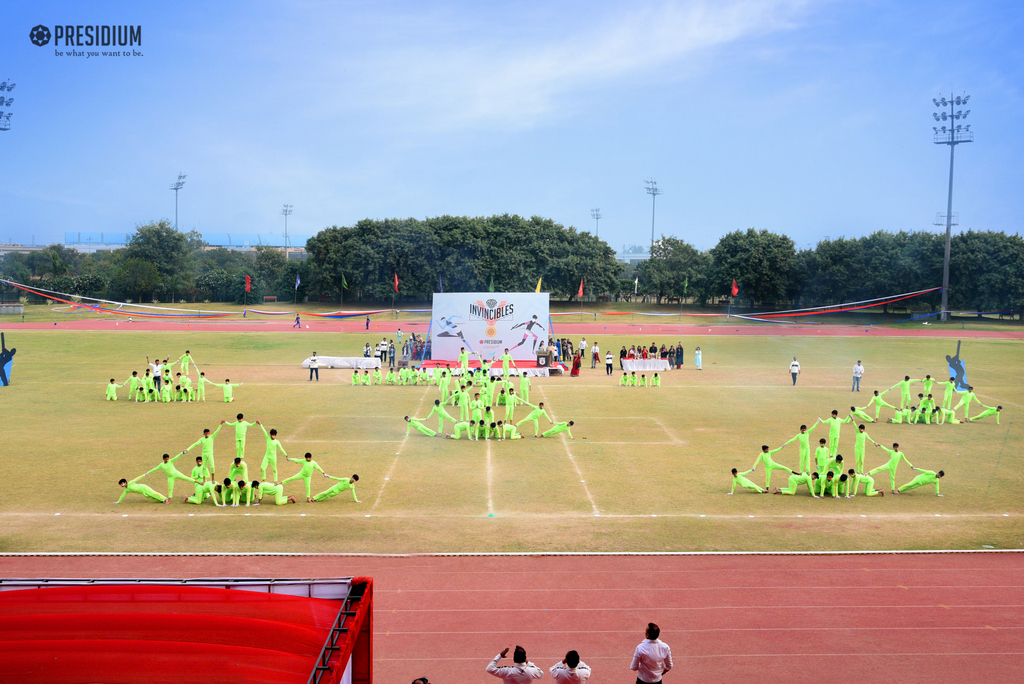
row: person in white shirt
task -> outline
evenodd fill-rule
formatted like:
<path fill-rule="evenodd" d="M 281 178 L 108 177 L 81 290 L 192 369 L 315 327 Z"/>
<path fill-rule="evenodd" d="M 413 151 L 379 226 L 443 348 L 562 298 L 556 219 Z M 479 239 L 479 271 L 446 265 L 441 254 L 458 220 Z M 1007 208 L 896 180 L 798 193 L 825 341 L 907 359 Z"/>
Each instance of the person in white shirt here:
<path fill-rule="evenodd" d="M 155 388 L 158 394 L 161 390 L 162 374 L 162 370 L 164 365 L 159 358 L 156 358 L 156 363 L 151 363 L 149 355 L 147 355 L 147 363 L 153 371 Z"/>
<path fill-rule="evenodd" d="M 309 381 L 313 380 L 314 372 L 316 375 L 316 379 L 318 383 L 319 380 L 319 372 L 318 374 L 319 360 L 317 354 L 318 353 L 314 351 L 309 361 L 309 366 L 310 374 Z"/>
<path fill-rule="evenodd" d="M 600 349 L 598 344 L 596 340 L 591 349 L 592 359 L 592 369 L 596 369 L 596 366 L 600 359 Z"/>
<path fill-rule="evenodd" d="M 606 369 L 606 375 L 612 375 L 613 371 L 614 357 L 613 353 L 610 350 L 606 355 L 605 359 Z"/>
<path fill-rule="evenodd" d="M 589 667 L 585 663 L 581 662 L 578 653 L 574 650 L 569 650 L 562 661 L 552 666 L 549 671 L 553 679 L 560 684 L 585 684 L 590 677 L 591 671 Z"/>
<path fill-rule="evenodd" d="M 527 684 L 533 680 L 542 678 L 543 674 L 542 670 L 532 663 L 527 661 L 525 649 L 517 645 L 514 650 L 513 665 L 499 667 L 498 662 L 508 654 L 509 646 L 500 652 L 487 666 L 486 672 L 501 679 L 507 684 Z"/>
<path fill-rule="evenodd" d="M 860 391 L 859 384 L 860 386 L 860 380 L 863 375 L 865 370 L 859 359 L 853 368 L 853 386 L 851 391 Z"/>
<path fill-rule="evenodd" d="M 797 377 L 800 372 L 800 365 L 795 355 L 791 364 L 790 365 L 790 371 L 792 378 L 792 384 L 795 386 L 797 379 Z"/>
<path fill-rule="evenodd" d="M 631 670 L 637 672 L 637 684 L 661 684 L 663 675 L 671 670 L 673 665 L 670 647 L 659 639 L 661 629 L 654 623 L 649 623 L 645 633 L 646 639 L 637 646 L 630 666 Z"/>

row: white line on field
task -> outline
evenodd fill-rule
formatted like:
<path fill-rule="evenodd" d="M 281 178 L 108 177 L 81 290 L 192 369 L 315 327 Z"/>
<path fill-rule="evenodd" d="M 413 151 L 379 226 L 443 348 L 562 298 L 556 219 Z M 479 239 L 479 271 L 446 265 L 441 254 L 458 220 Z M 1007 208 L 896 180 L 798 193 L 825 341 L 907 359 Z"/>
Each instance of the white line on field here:
<path fill-rule="evenodd" d="M 809 521 L 817 520 L 838 521 L 865 521 L 860 515 L 852 513 L 824 514 L 759 514 L 755 516 L 739 514 L 658 513 L 657 518 L 694 519 L 701 521 L 717 520 L 726 522 L 756 520 L 776 520 L 785 519 Z M 60 518 L 107 518 L 114 520 L 138 518 L 176 520 L 178 516 L 172 510 L 191 510 L 195 518 L 229 516 L 233 513 L 215 511 L 212 505 L 200 508 L 190 506 L 186 509 L 172 509 L 167 513 L 154 513 L 138 512 L 134 506 L 121 508 L 129 514 L 120 514 L 112 512 L 93 513 L 79 512 L 62 512 Z M 419 511 L 415 512 L 381 513 L 374 516 L 398 519 L 422 520 L 427 519 L 480 519 L 479 513 L 454 514 Z M 542 520 L 592 519 L 593 514 L 568 511 L 552 513 L 532 513 L 520 511 L 503 513 L 503 518 L 537 519 Z M 362 509 L 347 513 L 287 513 L 284 508 L 269 506 L 256 508 L 266 510 L 275 517 L 340 518 L 360 519 L 364 517 Z M 962 514 L 943 513 L 939 522 L 955 519 L 994 519 L 1009 518 L 1016 520 L 1023 517 L 1021 513 L 1003 514 L 998 513 Z M 866 520 L 936 520 L 934 513 L 902 513 L 898 514 L 869 514 Z M 2 514 L 9 518 L 40 518 L 53 519 L 54 512 L 30 512 L 6 511 Z M 602 518 L 630 519 L 636 518 L 651 519 L 651 514 L 606 513 L 600 514 Z M 155 508 L 140 501 L 137 505 Z M 312 510 L 304 508 L 287 510 Z M 547 552 L 536 552 L 543 555 Z"/>
<path fill-rule="evenodd" d="M 401 441 L 393 461 L 380 487 L 378 494 L 371 509 L 376 509 L 381 499 L 386 486 L 390 479 L 397 465 L 401 451 L 409 437 L 409 433 L 407 429 L 407 435 Z M 418 414 L 428 393 L 424 392 L 416 409 Z"/>
<path fill-rule="evenodd" d="M 318 444 L 400 444 L 405 439 L 302 439 L 303 443 Z M 685 443 L 677 439 L 676 441 L 600 441 L 587 439 L 587 441 L 579 441 L 574 443 L 580 446 L 585 446 L 589 444 L 598 444 L 602 445 L 611 444 L 631 444 L 635 446 L 639 444 L 651 445 L 674 446 Z"/>
<path fill-rule="evenodd" d="M 661 420 L 656 418 L 652 418 L 653 421 L 660 426 L 673 442 L 675 444 L 683 444 L 684 442 L 674 435 L 669 429 Z"/>
<path fill-rule="evenodd" d="M 403 443 L 405 440 L 357 440 L 345 439 L 343 440 L 340 439 L 336 440 L 301 440 L 305 443 L 347 443 L 345 444 L 354 443 L 370 443 L 374 444 L 387 443 Z M 389 416 L 389 418 L 394 418 L 394 416 Z"/>
<path fill-rule="evenodd" d="M 561 433 L 560 437 L 567 454 L 579 478 L 588 499 L 592 507 L 593 515 L 596 517 L 601 515 L 593 497 L 590 492 L 582 472 L 579 467 L 570 449 L 569 444 L 566 440 L 565 433 Z M 539 391 L 543 397 L 547 399 L 542 386 Z M 553 419 L 555 416 L 553 409 L 551 413 Z"/>
<path fill-rule="evenodd" d="M 983 397 L 995 404 L 998 402 L 1002 402 L 1004 404 L 1015 406 L 1019 408 L 1021 407 L 1021 405 L 1004 399 L 998 398 L 994 398 L 989 395 L 985 395 L 978 393 L 978 397 Z"/>
<path fill-rule="evenodd" d="M 491 455 L 491 443 L 487 441 L 486 448 L 486 471 L 487 493 L 488 514 L 493 516 L 494 512 L 492 494 L 492 488 L 493 472 Z"/>

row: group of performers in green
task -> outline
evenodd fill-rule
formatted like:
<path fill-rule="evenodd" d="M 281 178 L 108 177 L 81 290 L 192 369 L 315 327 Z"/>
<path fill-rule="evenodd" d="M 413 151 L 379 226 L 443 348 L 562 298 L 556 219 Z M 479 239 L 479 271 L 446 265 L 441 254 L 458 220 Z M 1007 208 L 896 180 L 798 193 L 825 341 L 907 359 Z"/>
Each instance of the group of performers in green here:
<path fill-rule="evenodd" d="M 731 470 L 733 481 L 731 495 L 738 486 L 760 493 L 771 492 L 771 474 L 778 469 L 788 474 L 787 488 L 776 487 L 772 493 L 794 495 L 801 486 L 806 486 L 813 497 L 855 497 L 862 485 L 866 496 L 884 496 L 884 491 L 875 487 L 874 474 L 888 471 L 891 494 L 898 494 L 929 484 L 934 484 L 936 495 L 941 496 L 939 481 L 946 474 L 941 470 L 935 472 L 914 467 L 895 442 L 890 449 L 875 441 L 868 435 L 865 424 L 859 423 L 855 437 L 853 464 L 838 453 L 841 425 L 854 421 L 854 413 L 839 419 L 837 410 L 832 410 L 830 418 L 818 419 L 810 428 L 801 424 L 799 433 L 774 450 L 764 444 L 751 469 L 740 473 L 736 467 Z M 795 469 L 779 464 L 772 456 L 793 442 L 797 443 L 799 451 L 799 467 Z M 886 463 L 867 471 L 865 459 L 867 441 L 889 454 Z M 897 489 L 896 482 L 897 469 L 901 461 L 920 475 Z M 812 460 L 810 435 L 820 425 L 829 425 L 829 438 L 820 438 Z M 763 465 L 766 473 L 766 483 L 763 489 L 745 476 L 757 470 L 758 465 Z"/>
<path fill-rule="evenodd" d="M 886 422 L 896 424 L 961 424 L 961 422 L 973 422 L 994 416 L 999 425 L 1002 406 L 985 406 L 975 395 L 973 386 L 968 386 L 967 392 L 961 392 L 959 402 L 954 406 L 952 402 L 957 384 L 954 377 L 950 377 L 948 382 L 936 382 L 929 374 L 923 379 L 912 379 L 909 375 L 888 389 L 880 392 L 876 389 L 867 405 L 858 409 L 850 407 L 856 416 L 869 422 L 875 422 L 879 420 L 881 409 L 885 407 L 892 409 L 895 415 Z M 898 388 L 900 392 L 899 407 L 884 401 L 885 394 Z M 917 395 L 917 403 L 913 404 L 911 386 L 915 383 L 922 383 L 922 390 Z M 943 395 L 940 403 L 936 403 L 932 390 L 935 385 L 943 388 Z M 972 418 L 969 414 L 972 403 L 983 409 Z M 963 421 L 957 418 L 956 411 L 963 407 Z M 875 414 L 873 420 L 866 411 L 875 406 Z"/>
<path fill-rule="evenodd" d="M 535 438 L 551 437 L 564 432 L 571 438 L 573 421 L 554 421 L 547 412 L 542 401 L 533 405 L 529 400 L 531 381 L 525 373 L 519 372 L 518 393 L 509 366 L 516 367 L 507 348 L 501 357 L 502 371 L 500 375 L 491 375 L 492 364 L 480 358 L 481 366 L 479 370 L 468 368 L 468 356 L 464 350 L 460 357 L 458 384 L 454 389 L 451 384 L 455 379 L 450 365 L 434 374 L 431 378 L 436 378 L 441 398 L 436 400 L 430 413 L 425 418 L 403 417 L 407 424 L 407 436 L 412 429 L 431 437 L 442 435 L 450 439 L 497 441 L 523 439 L 519 429 L 524 423 L 532 423 Z M 522 406 L 529 407 L 529 411 L 519 422 L 515 421 L 516 409 Z M 425 423 L 436 416 L 438 420 L 437 430 L 430 429 Z M 447 411 L 447 406 L 458 407 L 458 420 Z M 542 433 L 539 422 L 542 417 L 547 420 L 548 428 Z M 453 432 L 444 434 L 445 421 L 451 423 Z M 503 407 L 503 416 L 499 419 L 496 413 L 497 407 Z"/>
<path fill-rule="evenodd" d="M 139 403 L 206 402 L 206 384 L 223 389 L 223 402 L 228 403 L 233 402 L 233 388 L 240 386 L 244 383 L 232 383 L 227 378 L 222 384 L 206 379 L 205 372 L 201 373 L 187 349 L 184 354 L 176 361 L 165 359 L 152 364 L 147 356 L 148 367 L 143 376 L 139 376 L 138 371 L 134 371 L 123 383 L 118 384 L 114 378 L 110 379 L 105 391 L 106 401 L 118 401 L 117 390 L 128 386 L 128 401 Z M 189 373 L 190 367 L 194 367 L 198 375 L 194 385 Z M 173 372 L 173 363 L 181 363 L 178 372 Z"/>
<path fill-rule="evenodd" d="M 647 378 L 646 374 L 642 373 L 638 377 L 635 371 L 629 373 L 623 372 L 619 382 L 620 387 L 661 387 L 661 378 L 656 371 L 651 378 Z"/>
<path fill-rule="evenodd" d="M 200 505 L 209 498 L 217 507 L 230 506 L 238 507 L 244 499 L 245 506 L 260 505 L 268 494 L 270 498 L 266 501 L 279 505 L 296 503 L 296 496 L 285 496 L 284 485 L 290 482 L 302 480 L 305 486 L 306 502 L 311 503 L 322 502 L 350 489 L 354 502 L 359 503 L 355 489 L 359 476 L 337 477 L 327 474 L 308 451 L 302 459 L 288 457 L 275 429 L 267 430 L 260 421 L 247 422 L 240 412 L 234 421 L 222 421 L 215 431 L 204 429 L 202 437 L 175 456 L 164 454 L 160 463 L 142 475 L 131 480 L 123 478 L 118 483 L 124 490 L 117 503 L 121 503 L 129 493 L 135 493 L 157 502 L 169 504 L 174 492 L 175 480 L 185 480 L 194 486 L 194 495 L 184 497 L 183 503 Z M 225 478 L 221 482 L 216 475 L 214 452 L 214 439 L 224 426 L 235 427 L 235 456 Z M 259 425 L 265 437 L 266 449 L 260 468 L 261 478 L 249 480 L 248 466 L 244 459 L 246 432 L 252 425 Z M 138 481 L 159 470 L 167 477 L 167 496 Z M 176 468 L 175 461 L 196 447 L 201 447 L 201 454 L 195 457 L 195 466 L 187 476 Z M 286 479 L 278 481 L 278 451 L 290 461 L 299 465 L 299 471 Z M 316 471 L 337 483 L 326 490 L 315 495 L 311 494 L 311 478 Z"/>
<path fill-rule="evenodd" d="M 501 379 L 507 381 L 510 377 L 510 367 L 516 370 L 517 375 L 525 377 L 516 365 L 508 348 L 496 359 L 487 361 L 477 352 L 469 353 L 463 347 L 458 358 L 457 367 L 453 369 L 448 363 L 444 369 L 438 367 L 430 369 L 425 368 L 403 367 L 397 370 L 390 368 L 386 372 L 381 368 L 360 370 L 354 369 L 351 381 L 352 386 L 388 385 L 393 386 L 422 386 L 431 385 L 439 387 L 443 396 L 448 396 L 453 378 L 459 375 L 465 377 L 490 378 L 494 366 L 501 362 Z M 469 365 L 470 357 L 476 355 L 480 364 L 480 369 L 471 369 Z"/>

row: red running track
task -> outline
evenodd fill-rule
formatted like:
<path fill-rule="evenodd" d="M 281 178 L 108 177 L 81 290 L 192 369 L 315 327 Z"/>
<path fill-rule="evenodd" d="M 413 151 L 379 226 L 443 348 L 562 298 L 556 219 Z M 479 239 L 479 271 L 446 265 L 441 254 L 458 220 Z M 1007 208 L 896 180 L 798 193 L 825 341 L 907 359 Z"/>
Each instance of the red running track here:
<path fill-rule="evenodd" d="M 652 319 L 632 323 L 554 323 L 557 335 L 631 335 L 638 334 L 700 336 L 733 335 L 759 336 L 886 337 L 953 338 L 983 338 L 1024 339 L 1024 326 L 1019 330 L 960 330 L 935 326 L 905 329 L 877 327 L 828 325 L 755 325 L 731 326 L 718 323 L 709 325 L 673 324 Z M 125 319 L 76 319 L 70 314 L 67 320 L 54 323 L 9 323 L 5 332 L 23 330 L 102 331 L 258 332 L 302 333 L 345 332 L 366 332 L 372 341 L 377 334 L 393 334 L 400 328 L 406 333 L 426 333 L 430 323 L 388 320 L 371 321 L 368 331 L 364 320 L 305 318 L 300 328 L 294 328 L 294 320 L 275 318 L 251 320 L 237 319 L 214 321 L 178 321 L 142 319 L 129 322 Z"/>
<path fill-rule="evenodd" d="M 594 670 L 593 682 L 635 681 L 627 666 L 648 620 L 660 623 L 663 639 L 673 647 L 675 669 L 665 682 L 951 682 L 968 683 L 1021 681 L 1024 657 L 1024 554 L 1016 553 L 822 555 L 362 557 L 315 556 L 199 557 L 1 557 L 0 574 L 5 577 L 303 577 L 369 575 L 375 578 L 375 681 L 404 684 L 421 675 L 440 683 L 495 682 L 483 671 L 488 661 L 507 644 L 523 644 L 531 660 L 546 670 L 573 647 Z"/>

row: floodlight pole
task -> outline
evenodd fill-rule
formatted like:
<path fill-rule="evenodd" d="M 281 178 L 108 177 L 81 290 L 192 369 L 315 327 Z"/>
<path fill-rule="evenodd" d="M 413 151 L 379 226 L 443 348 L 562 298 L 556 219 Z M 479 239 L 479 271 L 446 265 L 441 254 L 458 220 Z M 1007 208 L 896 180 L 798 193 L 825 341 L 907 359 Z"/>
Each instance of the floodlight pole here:
<path fill-rule="evenodd" d="M 599 237 L 599 221 L 602 217 L 601 213 L 599 208 L 595 208 L 591 210 L 592 217 L 595 221 L 595 237 Z"/>
<path fill-rule="evenodd" d="M 955 110 L 956 106 L 966 104 L 971 95 L 953 97 L 952 93 L 950 99 L 932 100 L 937 108 L 944 109 L 948 104 L 950 112 L 932 113 L 936 122 L 950 120 L 950 126 L 947 132 L 945 124 L 941 128 L 933 127 L 934 135 L 932 143 L 950 145 L 950 160 L 947 201 L 945 247 L 944 257 L 940 321 L 949 321 L 948 304 L 949 274 L 951 245 L 953 174 L 955 146 L 959 144 L 973 142 L 973 135 L 970 131 L 970 126 L 954 125 L 954 120 L 965 119 L 971 111 Z"/>
<path fill-rule="evenodd" d="M 281 212 L 285 219 L 285 249 L 286 263 L 289 255 L 288 242 L 288 228 L 287 224 L 288 220 L 288 216 L 293 213 L 293 205 L 288 204 L 284 204 Z"/>
<path fill-rule="evenodd" d="M 663 191 L 658 189 L 656 181 L 652 179 L 645 180 L 646 192 L 652 196 L 652 232 L 650 252 L 650 257 L 653 257 L 653 248 L 655 240 L 655 209 L 656 197 L 661 194 L 663 194 Z"/>
<path fill-rule="evenodd" d="M 172 183 L 170 187 L 175 193 L 175 230 L 178 231 L 178 192 L 184 186 L 187 175 L 179 172 L 176 182 Z"/>

